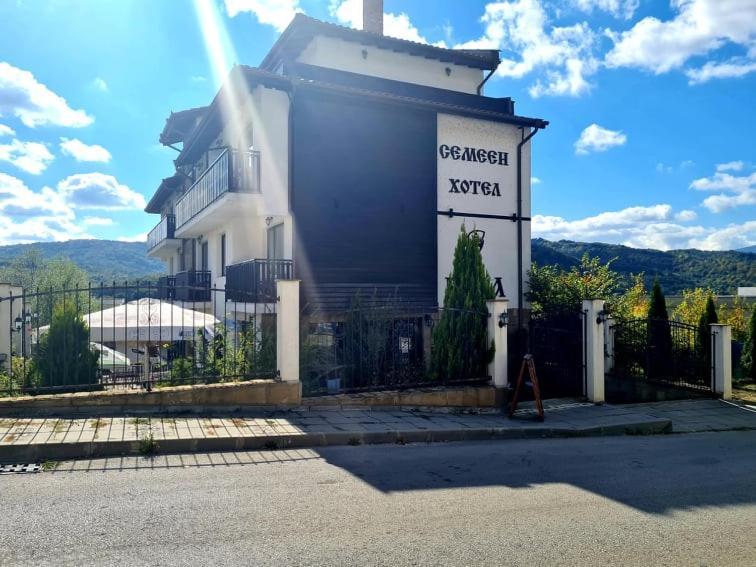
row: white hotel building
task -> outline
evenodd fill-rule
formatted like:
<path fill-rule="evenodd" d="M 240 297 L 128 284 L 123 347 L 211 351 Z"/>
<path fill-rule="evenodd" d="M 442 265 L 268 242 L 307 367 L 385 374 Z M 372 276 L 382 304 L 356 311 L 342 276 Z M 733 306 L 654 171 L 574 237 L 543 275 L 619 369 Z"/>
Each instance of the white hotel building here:
<path fill-rule="evenodd" d="M 365 2 L 364 32 L 297 15 L 258 67 L 236 66 L 210 105 L 170 114 L 159 141 L 178 150 L 175 174 L 163 180 L 145 210 L 161 216 L 148 238 L 149 254 L 165 261 L 169 276 L 161 280 L 163 297 L 201 300 L 210 287 L 226 289 L 226 301 L 270 302 L 278 278 L 302 280 L 302 307 L 335 313 L 347 308 L 357 293 L 396 295 L 417 306 L 432 308 L 441 303 L 459 229 L 485 231 L 483 257 L 500 295 L 506 295 L 514 312 L 523 305 L 525 275 L 530 264 L 530 138 L 548 122 L 516 115 L 512 99 L 483 96 L 484 85 L 500 63 L 498 51 L 438 48 L 382 35 L 382 1 Z"/>

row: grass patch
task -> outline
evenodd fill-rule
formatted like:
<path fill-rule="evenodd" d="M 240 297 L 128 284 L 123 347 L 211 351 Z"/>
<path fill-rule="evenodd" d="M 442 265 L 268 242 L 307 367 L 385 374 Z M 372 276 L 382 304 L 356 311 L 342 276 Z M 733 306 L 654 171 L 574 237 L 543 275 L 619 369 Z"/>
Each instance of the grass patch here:
<path fill-rule="evenodd" d="M 53 461 L 47 460 L 42 463 L 41 468 L 43 472 L 50 472 L 54 471 L 57 467 L 59 463 L 55 461 Z"/>
<path fill-rule="evenodd" d="M 739 382 L 733 384 L 732 392 L 733 398 L 749 404 L 756 404 L 756 383 Z"/>
<path fill-rule="evenodd" d="M 159 447 L 151 432 L 150 434 L 144 437 L 139 440 L 139 445 L 138 450 L 139 454 L 143 456 L 147 456 L 154 455 L 157 451 Z"/>
<path fill-rule="evenodd" d="M 276 450 L 280 447 L 279 446 L 278 442 L 275 440 L 270 440 L 266 441 L 263 447 L 267 450 Z"/>
<path fill-rule="evenodd" d="M 53 432 L 56 433 L 65 433 L 68 429 L 68 427 L 64 421 L 59 419 L 55 424 L 53 427 Z"/>
<path fill-rule="evenodd" d="M 357 437 L 350 437 L 350 439 L 348 441 L 348 445 L 352 446 L 356 446 L 361 445 L 361 440 Z"/>
<path fill-rule="evenodd" d="M 138 418 L 133 418 L 129 420 L 129 423 L 136 426 L 144 425 L 145 426 L 149 426 L 150 422 L 149 418 L 145 418 L 137 417 Z"/>

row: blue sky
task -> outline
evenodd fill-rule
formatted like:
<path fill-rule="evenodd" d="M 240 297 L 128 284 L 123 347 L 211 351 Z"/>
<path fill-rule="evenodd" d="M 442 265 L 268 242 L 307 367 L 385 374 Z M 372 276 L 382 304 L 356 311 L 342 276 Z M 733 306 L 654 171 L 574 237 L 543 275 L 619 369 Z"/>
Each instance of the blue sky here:
<path fill-rule="evenodd" d="M 501 2 L 445 0 L 385 0 L 386 35 L 446 45 L 502 49 L 503 63 L 485 94 L 513 97 L 519 114 L 544 118 L 552 124 L 534 139 L 533 233 L 545 237 L 622 243 L 638 247 L 728 249 L 756 244 L 756 103 L 756 0 L 512 0 Z M 360 0 L 5 0 L 0 3 L 0 244 L 75 238 L 143 239 L 158 219 L 140 211 L 163 177 L 171 174 L 175 151 L 159 146 L 157 138 L 170 111 L 208 104 L 217 90 L 194 4 L 210 2 L 225 26 L 238 62 L 256 66 L 296 11 L 358 28 L 361 21 Z"/>

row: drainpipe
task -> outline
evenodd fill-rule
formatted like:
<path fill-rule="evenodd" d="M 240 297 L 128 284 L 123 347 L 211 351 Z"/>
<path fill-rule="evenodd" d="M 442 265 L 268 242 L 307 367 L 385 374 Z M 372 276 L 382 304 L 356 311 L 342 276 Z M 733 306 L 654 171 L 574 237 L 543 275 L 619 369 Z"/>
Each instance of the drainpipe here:
<path fill-rule="evenodd" d="M 520 334 L 523 327 L 523 266 L 523 243 L 522 220 L 522 147 L 534 137 L 537 132 L 548 123 L 539 123 L 532 129 L 530 133 L 519 142 L 517 148 L 517 242 L 518 270 L 518 319 L 517 323 L 518 335 Z M 521 128 L 522 132 L 524 136 L 524 128 Z"/>
<path fill-rule="evenodd" d="M 497 67 L 491 70 L 490 71 L 485 77 L 482 82 L 478 85 L 477 90 L 477 95 L 481 95 L 482 91 L 483 88 L 486 83 L 492 76 L 498 68 L 498 64 Z"/>
<path fill-rule="evenodd" d="M 297 231 L 296 220 L 293 215 L 294 183 L 294 113 L 295 105 L 296 85 L 292 84 L 291 89 L 287 93 L 289 100 L 288 127 L 288 206 L 292 221 L 292 261 L 296 256 L 296 229 Z M 292 278 L 296 278 L 296 264 L 292 269 Z"/>

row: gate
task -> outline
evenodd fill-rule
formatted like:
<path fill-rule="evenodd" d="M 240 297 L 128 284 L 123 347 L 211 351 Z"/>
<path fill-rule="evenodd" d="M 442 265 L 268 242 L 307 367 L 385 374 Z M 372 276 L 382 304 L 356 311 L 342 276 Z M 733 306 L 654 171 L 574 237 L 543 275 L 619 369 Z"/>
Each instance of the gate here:
<path fill-rule="evenodd" d="M 533 357 L 543 398 L 570 397 L 583 397 L 586 391 L 585 356 L 585 335 L 582 312 L 563 314 L 557 317 L 543 318 L 534 317 L 531 321 L 529 329 L 529 350 Z M 521 364 L 521 356 L 517 363 Z"/>
<path fill-rule="evenodd" d="M 713 395 L 712 372 L 712 350 L 710 341 L 701 342 L 696 326 L 672 320 L 654 319 L 637 319 L 616 322 L 612 327 L 610 340 L 614 342 L 611 351 L 610 371 L 607 375 L 606 388 L 607 400 L 614 403 L 652 401 Z"/>

